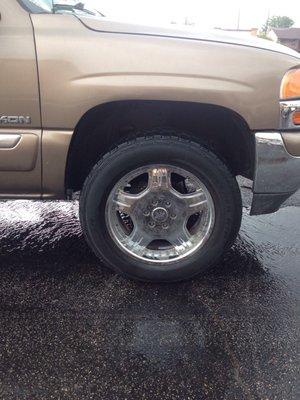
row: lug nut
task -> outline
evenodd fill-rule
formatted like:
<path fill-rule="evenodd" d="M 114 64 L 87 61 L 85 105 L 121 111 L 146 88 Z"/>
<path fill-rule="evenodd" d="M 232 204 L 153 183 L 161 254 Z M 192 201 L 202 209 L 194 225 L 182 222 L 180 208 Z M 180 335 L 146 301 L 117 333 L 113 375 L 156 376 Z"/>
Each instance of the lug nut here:
<path fill-rule="evenodd" d="M 170 207 L 171 205 L 172 204 L 168 201 L 165 202 L 166 207 Z"/>
<path fill-rule="evenodd" d="M 148 210 L 144 210 L 143 213 L 143 215 L 147 217 L 148 215 L 149 217 L 150 213 Z"/>
<path fill-rule="evenodd" d="M 154 206 L 157 206 L 158 204 L 158 202 L 155 198 L 152 202 L 153 207 Z"/>
<path fill-rule="evenodd" d="M 151 220 L 148 224 L 148 225 L 150 228 L 154 228 L 155 227 L 155 223 L 152 221 Z"/>
<path fill-rule="evenodd" d="M 172 214 L 170 215 L 171 219 L 176 219 L 177 215 L 176 214 Z"/>
<path fill-rule="evenodd" d="M 168 229 L 169 225 L 168 227 L 168 224 L 165 223 L 161 226 L 165 229 Z"/>

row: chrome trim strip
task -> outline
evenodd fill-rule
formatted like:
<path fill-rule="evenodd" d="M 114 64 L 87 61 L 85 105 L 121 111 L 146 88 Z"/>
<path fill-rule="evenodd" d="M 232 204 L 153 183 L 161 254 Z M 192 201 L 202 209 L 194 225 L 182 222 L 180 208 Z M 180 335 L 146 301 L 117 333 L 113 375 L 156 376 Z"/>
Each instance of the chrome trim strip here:
<path fill-rule="evenodd" d="M 11 149 L 15 147 L 19 142 L 21 138 L 21 135 L 19 134 L 1 133 L 0 134 L 0 149 Z"/>
<path fill-rule="evenodd" d="M 298 128 L 299 130 L 299 125 L 294 125 L 293 121 L 292 120 L 292 115 L 294 111 L 300 111 L 300 98 L 299 100 L 295 100 L 281 101 L 280 104 L 281 117 L 280 124 L 281 129 L 293 129 Z"/>
<path fill-rule="evenodd" d="M 293 156 L 287 151 L 280 133 L 278 132 L 258 132 L 255 134 L 256 142 L 256 151 L 255 172 L 253 190 L 254 193 L 266 194 L 293 193 L 300 188 L 300 157 Z"/>

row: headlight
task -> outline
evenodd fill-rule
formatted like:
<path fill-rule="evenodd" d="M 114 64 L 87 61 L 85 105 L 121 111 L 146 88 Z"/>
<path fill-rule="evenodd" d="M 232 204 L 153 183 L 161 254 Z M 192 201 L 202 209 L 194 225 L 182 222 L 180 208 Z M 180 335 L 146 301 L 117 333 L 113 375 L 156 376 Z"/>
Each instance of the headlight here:
<path fill-rule="evenodd" d="M 291 99 L 300 98 L 300 68 L 296 68 L 288 71 L 284 76 L 281 85 L 280 94 L 280 98 L 283 100 Z"/>

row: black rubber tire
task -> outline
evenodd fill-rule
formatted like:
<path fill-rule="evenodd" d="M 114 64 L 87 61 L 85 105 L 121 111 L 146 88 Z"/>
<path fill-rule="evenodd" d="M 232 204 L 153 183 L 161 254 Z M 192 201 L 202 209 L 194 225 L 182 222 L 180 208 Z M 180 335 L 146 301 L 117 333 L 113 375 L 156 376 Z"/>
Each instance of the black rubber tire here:
<path fill-rule="evenodd" d="M 80 218 L 83 231 L 88 243 L 98 257 L 109 267 L 121 275 L 138 280 L 157 282 L 172 282 L 188 279 L 214 266 L 224 251 L 231 246 L 237 235 L 241 224 L 242 209 L 241 194 L 236 180 L 227 167 L 214 153 L 197 143 L 175 136 L 155 136 L 139 137 L 121 144 L 103 157 L 94 167 L 85 181 L 80 198 Z M 172 263 L 154 265 L 146 261 L 139 260 L 127 254 L 118 247 L 111 238 L 105 224 L 105 205 L 110 192 L 119 179 L 132 170 L 145 165 L 164 163 L 181 167 L 191 172 L 203 182 L 209 190 L 215 204 L 215 224 L 210 237 L 203 247 L 186 258 Z"/>

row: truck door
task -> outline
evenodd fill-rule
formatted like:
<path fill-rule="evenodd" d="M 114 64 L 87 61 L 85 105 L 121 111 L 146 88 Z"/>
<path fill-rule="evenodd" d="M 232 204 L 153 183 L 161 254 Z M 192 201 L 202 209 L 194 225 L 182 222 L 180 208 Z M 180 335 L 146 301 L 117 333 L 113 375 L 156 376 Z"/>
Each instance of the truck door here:
<path fill-rule="evenodd" d="M 29 13 L 23 9 L 17 0 L 0 0 L 0 7 L 0 141 L 0 197 L 5 198 L 15 197 L 30 198 L 40 197 L 41 193 L 41 127 L 37 65 L 33 29 Z"/>

